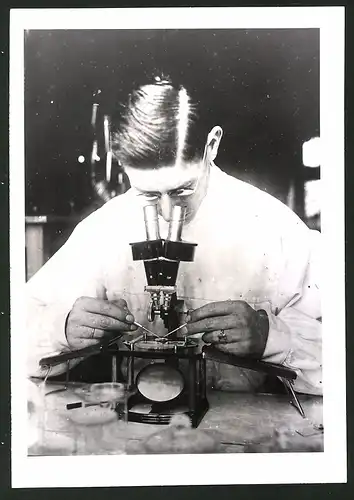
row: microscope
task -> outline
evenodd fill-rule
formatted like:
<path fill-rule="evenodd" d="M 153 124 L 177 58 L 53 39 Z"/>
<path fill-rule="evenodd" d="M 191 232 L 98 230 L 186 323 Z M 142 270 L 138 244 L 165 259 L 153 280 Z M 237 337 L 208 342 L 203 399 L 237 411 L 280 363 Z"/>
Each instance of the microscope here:
<path fill-rule="evenodd" d="M 148 310 L 148 321 L 153 322 L 156 316 L 160 317 L 169 332 L 179 326 L 175 308 L 177 304 L 176 283 L 180 261 L 193 262 L 196 244 L 182 241 L 181 237 L 185 214 L 185 207 L 177 205 L 173 207 L 167 238 L 163 240 L 160 236 L 157 209 L 156 205 L 148 205 L 143 208 L 146 234 L 146 241 L 131 243 L 133 261 L 142 260 L 144 264 L 147 283 L 144 290 L 150 294 L 150 302 Z"/>
<path fill-rule="evenodd" d="M 194 339 L 181 335 L 183 308 L 183 302 L 178 298 L 176 285 L 180 262 L 193 262 L 197 244 L 181 240 L 185 213 L 185 207 L 177 205 L 173 207 L 167 238 L 161 238 L 159 228 L 157 206 L 151 204 L 143 207 L 146 237 L 144 241 L 130 243 L 133 261 L 143 261 L 146 278 L 145 292 L 149 294 L 147 317 L 152 326 L 156 317 L 162 320 L 167 334 L 159 335 L 142 325 L 135 323 L 140 329 L 137 336 L 130 340 L 107 343 L 40 359 L 40 366 L 49 368 L 54 365 L 67 362 L 67 381 L 69 377 L 69 359 L 84 358 L 98 353 L 107 359 L 107 363 L 111 363 L 111 382 L 123 381 L 127 389 L 126 417 L 128 421 L 150 424 L 168 424 L 174 414 L 183 413 L 188 416 L 193 427 L 197 427 L 209 408 L 207 397 L 206 360 L 262 372 L 276 377 L 282 381 L 292 403 L 304 418 L 305 415 L 292 386 L 297 376 L 294 371 L 285 367 L 220 351 L 215 347 Z M 120 367 L 126 364 L 126 376 L 122 374 Z"/>
<path fill-rule="evenodd" d="M 185 207 L 177 205 L 173 207 L 166 239 L 161 238 L 156 205 L 148 205 L 143 208 L 146 234 L 146 241 L 131 243 L 132 257 L 134 261 L 143 261 L 145 270 L 146 282 L 145 290 L 150 296 L 147 317 L 150 323 L 158 317 L 162 320 L 167 333 L 161 337 L 146 329 L 140 337 L 125 343 L 128 349 L 126 353 L 121 352 L 121 355 L 128 357 L 128 388 L 136 388 L 128 402 L 128 419 L 144 423 L 167 424 L 175 413 L 186 413 L 196 428 L 208 408 L 206 393 L 206 363 L 198 342 L 180 335 L 181 325 L 181 309 L 183 305 L 177 296 L 176 284 L 180 262 L 193 262 L 197 244 L 181 240 L 185 214 Z M 148 364 L 136 374 L 134 364 L 136 358 L 150 359 Z M 144 404 L 151 404 L 150 412 L 144 414 L 135 412 L 134 407 Z"/>

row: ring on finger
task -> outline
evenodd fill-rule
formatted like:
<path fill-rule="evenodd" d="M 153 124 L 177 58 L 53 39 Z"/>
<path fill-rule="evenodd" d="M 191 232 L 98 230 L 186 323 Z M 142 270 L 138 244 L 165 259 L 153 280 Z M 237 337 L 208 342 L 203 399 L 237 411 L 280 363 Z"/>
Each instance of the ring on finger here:
<path fill-rule="evenodd" d="M 218 331 L 218 340 L 220 343 L 224 343 L 227 342 L 227 336 L 224 330 L 222 328 L 222 331 L 221 329 L 219 333 Z"/>
<path fill-rule="evenodd" d="M 97 329 L 93 328 L 92 329 L 92 333 L 91 331 L 90 338 L 93 339 L 94 339 L 95 334 L 95 330 Z"/>

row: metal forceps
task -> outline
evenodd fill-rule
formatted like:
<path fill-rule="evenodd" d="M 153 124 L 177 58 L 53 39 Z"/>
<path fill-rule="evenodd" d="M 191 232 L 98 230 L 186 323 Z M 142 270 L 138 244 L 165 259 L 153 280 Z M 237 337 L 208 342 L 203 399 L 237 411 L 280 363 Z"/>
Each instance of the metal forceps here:
<path fill-rule="evenodd" d="M 181 325 L 170 332 L 169 332 L 165 335 L 161 338 L 165 338 L 174 333 L 178 331 L 187 325 L 187 323 L 185 323 Z"/>

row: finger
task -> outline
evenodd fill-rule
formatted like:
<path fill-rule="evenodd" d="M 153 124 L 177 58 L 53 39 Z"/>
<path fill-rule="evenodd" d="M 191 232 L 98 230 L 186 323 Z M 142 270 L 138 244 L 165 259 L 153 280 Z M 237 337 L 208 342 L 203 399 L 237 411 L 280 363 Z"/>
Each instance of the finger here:
<path fill-rule="evenodd" d="M 103 330 L 97 328 L 80 325 L 78 326 L 77 326 L 74 333 L 75 333 L 75 338 L 83 340 L 84 339 L 91 340 L 89 341 L 94 341 L 94 343 L 96 343 L 102 339 L 108 333 Z"/>
<path fill-rule="evenodd" d="M 233 315 L 227 316 L 208 317 L 194 323 L 188 323 L 186 327 L 188 334 L 192 334 L 204 332 L 209 332 L 234 328 L 244 327 L 245 323 L 244 319 L 240 319 Z"/>
<path fill-rule="evenodd" d="M 88 297 L 84 297 L 79 299 L 82 309 L 88 312 L 110 317 L 121 321 L 134 322 L 134 317 L 129 310 L 126 310 L 121 307 L 119 307 L 116 303 L 101 299 Z"/>
<path fill-rule="evenodd" d="M 117 331 L 106 331 L 95 328 L 81 326 L 76 329 L 76 333 L 75 337 L 76 339 L 93 341 L 94 344 L 101 342 L 105 339 L 109 340 L 112 338 L 117 337 Z M 121 335 L 123 336 L 125 332 L 121 331 Z"/>
<path fill-rule="evenodd" d="M 97 298 L 104 300 L 107 300 L 107 290 L 104 285 L 101 284 L 96 287 L 96 294 Z"/>
<path fill-rule="evenodd" d="M 226 315 L 233 314 L 243 311 L 247 305 L 244 301 L 232 301 L 230 300 L 228 301 L 212 302 L 192 311 L 189 311 L 189 322 L 193 322 L 209 317 Z"/>
<path fill-rule="evenodd" d="M 104 300 L 108 300 L 107 291 L 106 287 L 101 284 L 96 287 L 96 298 Z M 111 302 L 116 304 L 117 306 L 127 310 L 127 302 L 123 299 L 119 299 L 115 300 L 115 299 L 111 301 Z"/>
<path fill-rule="evenodd" d="M 99 314 L 92 313 L 86 312 L 82 319 L 82 325 L 87 327 L 94 328 L 99 330 L 108 331 L 130 331 L 138 329 L 135 325 L 129 324 L 118 320 L 112 317 Z"/>
<path fill-rule="evenodd" d="M 115 299 L 111 302 L 117 305 L 119 307 L 123 309 L 128 311 L 128 309 L 127 302 L 123 299 Z"/>
<path fill-rule="evenodd" d="M 99 343 L 99 339 L 93 339 L 81 338 L 79 337 L 75 339 L 75 342 L 72 342 L 70 345 L 71 349 L 76 350 L 97 345 Z"/>
<path fill-rule="evenodd" d="M 206 343 L 219 344 L 225 344 L 229 345 L 235 343 L 245 342 L 249 335 L 248 330 L 242 329 L 235 329 L 231 330 L 224 330 L 224 336 L 221 336 L 221 332 L 219 331 L 208 332 L 202 336 L 202 340 Z"/>
<path fill-rule="evenodd" d="M 108 341 L 112 340 L 113 338 L 122 337 L 125 332 L 120 332 L 121 334 L 117 336 L 117 332 L 109 331 L 105 331 L 93 328 L 86 327 L 81 325 L 75 327 L 74 331 L 72 331 L 68 341 L 70 348 L 75 350 L 80 349 L 85 347 L 94 346 L 103 343 L 105 340 Z"/>

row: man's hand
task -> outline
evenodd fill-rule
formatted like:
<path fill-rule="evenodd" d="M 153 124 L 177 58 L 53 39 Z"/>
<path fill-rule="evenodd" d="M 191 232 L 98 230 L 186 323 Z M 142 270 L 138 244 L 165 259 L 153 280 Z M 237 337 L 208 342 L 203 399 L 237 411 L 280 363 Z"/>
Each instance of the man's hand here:
<path fill-rule="evenodd" d="M 112 302 L 100 298 L 80 297 L 75 303 L 71 311 L 68 316 L 66 326 L 66 336 L 70 349 L 79 349 L 93 345 L 103 341 L 103 339 L 118 336 L 121 331 L 122 334 L 138 329 L 133 323 L 134 317 L 128 309 L 126 301 L 122 299 Z"/>
<path fill-rule="evenodd" d="M 263 311 L 256 311 L 247 303 L 243 301 L 230 301 L 214 302 L 206 305 L 189 313 L 186 319 L 188 323 L 187 328 L 187 335 L 199 333 L 204 333 L 202 340 L 207 343 L 211 343 L 221 350 L 239 355 L 252 357 L 258 359 L 262 357 L 268 337 L 269 325 L 267 314 Z"/>

